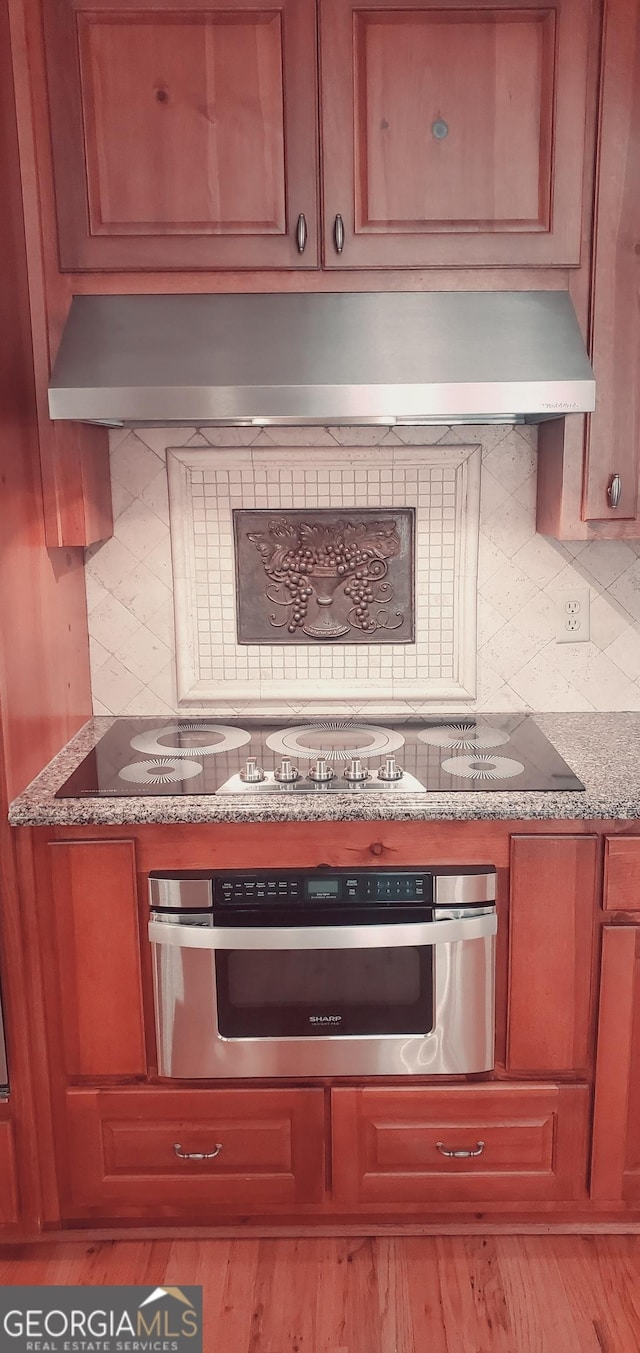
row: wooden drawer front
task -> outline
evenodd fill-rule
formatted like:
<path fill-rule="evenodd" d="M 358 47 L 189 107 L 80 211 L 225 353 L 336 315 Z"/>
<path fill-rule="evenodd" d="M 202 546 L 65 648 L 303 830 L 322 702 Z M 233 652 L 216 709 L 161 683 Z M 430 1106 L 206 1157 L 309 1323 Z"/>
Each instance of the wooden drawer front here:
<path fill-rule="evenodd" d="M 13 1128 L 11 1121 L 0 1121 L 0 1226 L 9 1225 L 18 1222 L 17 1174 L 16 1170 Z"/>
<path fill-rule="evenodd" d="M 605 850 L 604 905 L 606 910 L 640 911 L 640 837 L 610 837 L 606 839 Z"/>
<path fill-rule="evenodd" d="M 324 1115 L 322 1090 L 232 1090 L 183 1092 L 164 1090 L 122 1091 L 70 1091 L 67 1098 L 70 1172 L 67 1216 L 83 1213 L 124 1216 L 195 1215 L 202 1218 L 216 1209 L 230 1210 L 249 1207 L 256 1212 L 322 1201 L 324 1189 Z M 177 1143 L 185 1155 L 212 1153 L 221 1148 L 215 1157 L 203 1160 L 179 1158 L 174 1148 Z"/>
<path fill-rule="evenodd" d="M 333 1092 L 334 1151 L 334 1195 L 337 1201 L 353 1204 L 401 1203 L 410 1207 L 426 1203 L 551 1200 L 583 1197 L 585 1192 L 588 1091 L 586 1087 L 486 1086 L 449 1087 L 445 1090 L 408 1087 L 381 1091 L 374 1089 L 338 1089 Z M 478 1151 L 477 1155 L 459 1158 L 445 1156 L 436 1143 L 450 1151 Z"/>

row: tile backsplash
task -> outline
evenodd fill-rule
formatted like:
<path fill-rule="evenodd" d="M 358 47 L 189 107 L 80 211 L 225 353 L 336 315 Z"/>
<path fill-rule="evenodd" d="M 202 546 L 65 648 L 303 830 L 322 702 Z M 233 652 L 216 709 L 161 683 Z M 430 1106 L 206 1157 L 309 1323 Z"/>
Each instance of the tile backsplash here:
<path fill-rule="evenodd" d="M 389 713 L 389 700 L 423 712 L 475 710 L 640 710 L 640 542 L 603 541 L 559 543 L 535 534 L 536 428 L 352 428 L 204 429 L 149 428 L 111 432 L 111 465 L 115 523 L 114 538 L 88 551 L 86 570 L 94 709 L 98 713 L 162 716 L 185 710 L 249 710 L 255 699 L 281 713 L 284 697 L 291 712 L 323 712 L 319 691 L 325 690 L 330 671 L 314 672 L 315 687 L 291 686 L 283 695 L 276 644 L 266 673 L 253 668 L 250 687 L 241 688 L 237 666 L 223 692 L 224 661 L 215 654 L 207 691 L 194 686 L 194 624 L 211 625 L 211 613 L 197 617 L 180 576 L 174 589 L 166 448 L 185 448 L 174 459 L 174 467 L 194 464 L 192 451 L 205 450 L 195 473 L 231 472 L 230 448 L 239 448 L 234 470 L 240 471 L 238 506 L 264 505 L 242 501 L 242 466 L 264 469 L 266 505 L 268 471 L 286 470 L 278 489 L 280 506 L 293 494 L 293 470 L 340 468 L 339 496 L 344 500 L 350 484 L 345 477 L 374 466 L 368 449 L 375 446 L 380 476 L 380 497 L 367 478 L 367 501 L 382 506 L 393 470 L 441 471 L 449 487 L 458 467 L 481 459 L 477 577 L 475 572 L 476 516 L 473 495 L 465 497 L 457 538 L 450 543 L 455 558 L 457 687 L 439 685 L 433 654 L 429 687 L 429 633 L 424 629 L 421 654 L 415 647 L 416 684 L 402 686 L 406 673 L 397 671 L 397 685 L 383 684 L 382 671 L 362 670 L 356 695 L 350 688 L 357 672 L 351 665 L 329 679 L 339 701 L 332 712 Z M 555 643 L 558 597 L 569 588 L 587 585 L 591 600 L 591 639 L 583 643 Z M 439 549 L 449 519 L 443 493 L 441 506 L 436 494 L 422 526 L 426 548 L 427 524 Z M 441 549 L 429 559 L 429 587 L 446 599 L 450 569 Z M 185 557 L 185 498 L 179 511 L 173 503 L 174 561 Z M 225 639 L 230 644 L 236 617 L 226 591 Z M 179 639 L 180 705 L 176 672 L 176 618 Z M 472 693 L 473 647 L 477 652 L 475 698 Z M 381 683 L 369 689 L 367 678 Z M 226 480 L 229 507 L 231 480 Z M 477 598 L 477 641 L 474 624 Z"/>
<path fill-rule="evenodd" d="M 292 704 L 319 707 L 339 699 L 370 713 L 393 713 L 401 702 L 412 710 L 416 701 L 473 699 L 475 691 L 476 617 L 475 601 L 480 477 L 480 448 L 457 445 L 422 447 L 353 447 L 347 460 L 339 447 L 210 449 L 189 447 L 167 451 L 176 628 L 177 694 L 181 709 L 192 711 L 205 704 L 208 711 L 224 714 L 243 706 L 244 711 L 262 712 L 267 701 L 272 711 L 287 716 Z M 313 510 L 343 507 L 362 509 L 409 507 L 415 512 L 415 642 L 404 644 L 307 643 L 293 649 L 277 644 L 277 629 L 268 644 L 252 645 L 236 640 L 234 592 L 236 588 L 232 512 L 238 507 L 269 508 L 275 517 L 286 508 Z"/>

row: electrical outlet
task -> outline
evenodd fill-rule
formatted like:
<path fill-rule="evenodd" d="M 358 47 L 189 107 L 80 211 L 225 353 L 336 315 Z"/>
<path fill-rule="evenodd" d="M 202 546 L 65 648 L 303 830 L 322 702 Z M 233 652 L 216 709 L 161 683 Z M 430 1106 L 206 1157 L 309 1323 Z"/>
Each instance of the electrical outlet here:
<path fill-rule="evenodd" d="M 556 630 L 556 643 L 570 643 L 588 641 L 590 636 L 589 612 L 590 602 L 590 594 L 589 587 L 561 591 L 557 595 Z"/>

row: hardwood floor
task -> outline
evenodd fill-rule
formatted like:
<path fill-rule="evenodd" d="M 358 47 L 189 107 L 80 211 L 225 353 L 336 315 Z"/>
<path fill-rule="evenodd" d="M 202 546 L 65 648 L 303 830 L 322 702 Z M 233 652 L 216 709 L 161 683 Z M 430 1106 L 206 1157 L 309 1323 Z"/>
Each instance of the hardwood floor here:
<path fill-rule="evenodd" d="M 0 1250 L 0 1284 L 202 1284 L 204 1291 L 206 1353 L 636 1353 L 640 1346 L 640 1236 L 528 1236 L 204 1240 L 117 1241 L 5 1247 Z"/>

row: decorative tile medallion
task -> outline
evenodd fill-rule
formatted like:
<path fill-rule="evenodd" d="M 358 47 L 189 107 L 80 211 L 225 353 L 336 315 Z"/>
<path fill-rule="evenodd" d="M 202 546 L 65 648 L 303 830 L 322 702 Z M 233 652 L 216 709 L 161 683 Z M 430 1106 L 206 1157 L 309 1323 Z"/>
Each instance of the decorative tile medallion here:
<path fill-rule="evenodd" d="M 243 643 L 406 643 L 414 639 L 413 528 L 415 509 L 398 508 L 391 511 L 357 508 L 342 513 L 335 510 L 300 511 L 234 510 L 235 578 L 238 642 Z"/>
<path fill-rule="evenodd" d="M 186 447 L 167 451 L 174 586 L 178 707 L 182 710 L 248 710 L 255 701 L 272 716 L 290 716 L 292 704 L 328 707 L 349 701 L 384 714 L 397 710 L 398 702 L 465 701 L 475 698 L 477 559 L 480 475 L 480 448 L 451 444 L 444 446 L 351 447 L 347 456 L 339 447 L 218 448 Z M 333 574 L 338 539 L 350 524 L 371 526 L 380 521 L 392 540 L 391 521 L 409 553 L 410 523 L 413 527 L 414 592 L 413 633 L 389 632 L 379 622 L 385 610 L 371 579 L 353 576 Z M 324 542 L 309 546 L 312 573 L 297 569 L 281 578 L 270 578 L 264 564 L 275 561 L 274 538 L 283 531 L 290 553 L 289 527 L 325 527 Z M 251 561 L 260 628 L 256 638 L 248 639 L 244 619 L 237 630 L 238 598 L 234 543 L 241 522 L 243 558 Z M 388 610 L 406 616 L 410 613 L 410 582 L 390 574 L 398 558 L 392 554 L 384 560 L 395 593 Z M 322 611 L 338 627 L 349 625 L 349 630 L 326 640 L 303 630 L 322 625 Z M 268 618 L 282 611 L 287 637 Z M 357 628 L 375 622 L 377 630 Z M 263 604 L 268 592 L 272 610 Z M 337 529 L 327 535 L 327 522 Z"/>

